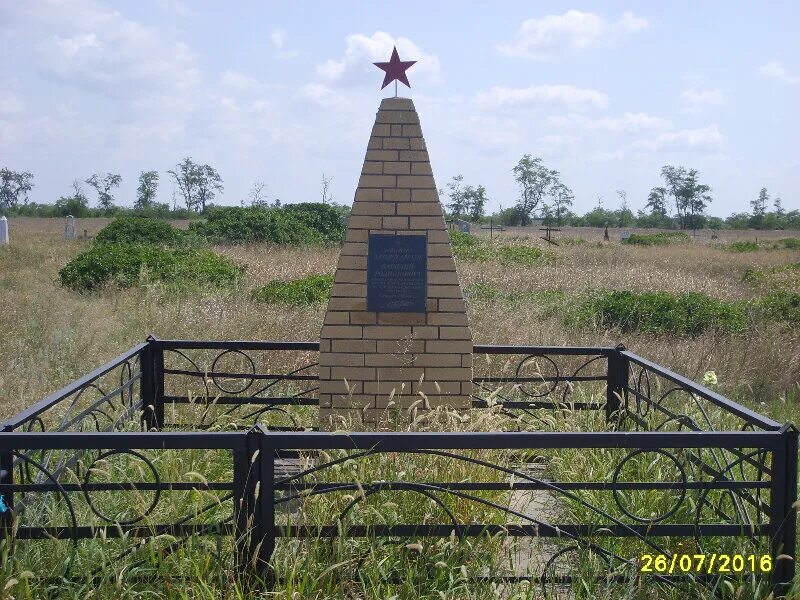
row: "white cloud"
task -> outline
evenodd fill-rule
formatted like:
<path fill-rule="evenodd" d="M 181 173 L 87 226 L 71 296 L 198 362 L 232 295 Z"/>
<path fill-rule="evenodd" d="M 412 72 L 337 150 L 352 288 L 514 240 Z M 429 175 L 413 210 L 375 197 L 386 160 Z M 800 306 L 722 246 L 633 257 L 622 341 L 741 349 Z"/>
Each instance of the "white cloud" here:
<path fill-rule="evenodd" d="M 570 10 L 561 15 L 549 15 L 539 18 L 532 18 L 524 21 L 511 42 L 497 46 L 498 50 L 507 55 L 543 60 L 576 52 L 596 45 L 605 40 L 641 31 L 649 26 L 648 21 L 629 12 L 625 12 L 617 22 L 609 22 L 594 13 Z"/>
<path fill-rule="evenodd" d="M 724 138 L 717 124 L 713 124 L 703 128 L 675 130 L 663 133 L 651 140 L 642 140 L 632 145 L 637 149 L 654 151 L 673 150 L 720 150 L 723 144 Z"/>
<path fill-rule="evenodd" d="M 682 91 L 680 99 L 684 107 L 685 111 L 694 113 L 699 112 L 707 106 L 722 105 L 725 97 L 723 90 L 716 88 L 717 89 L 700 90 L 693 88 Z"/>
<path fill-rule="evenodd" d="M 759 72 L 763 75 L 783 83 L 792 84 L 800 83 L 800 76 L 793 75 L 788 70 L 780 61 L 773 60 L 763 65 L 759 68 Z"/>
<path fill-rule="evenodd" d="M 222 75 L 220 79 L 222 85 L 237 90 L 245 90 L 254 88 L 258 85 L 258 81 L 254 78 L 246 76 L 244 74 L 231 70 L 227 70 Z"/>
<path fill-rule="evenodd" d="M 618 133 L 632 133 L 647 130 L 660 130 L 671 129 L 672 125 L 671 121 L 663 118 L 649 115 L 645 113 L 634 113 L 626 112 L 620 117 L 605 117 L 593 119 L 577 114 L 571 114 L 567 116 L 556 116 L 550 117 L 546 120 L 550 125 L 558 127 L 572 127 L 601 130 Z"/>
<path fill-rule="evenodd" d="M 15 94 L 8 92 L 0 92 L 0 115 L 14 115 L 23 112 L 24 108 L 24 103 L 20 97 Z"/>
<path fill-rule="evenodd" d="M 276 49 L 281 50 L 285 44 L 286 38 L 286 32 L 281 29 L 274 29 L 270 34 L 270 39 Z"/>
<path fill-rule="evenodd" d="M 313 103 L 325 108 L 341 109 L 346 107 L 348 103 L 342 93 L 333 89 L 325 84 L 313 83 L 308 83 L 301 90 L 301 96 L 305 99 Z"/>
<path fill-rule="evenodd" d="M 570 85 L 541 85 L 524 88 L 512 88 L 495 86 L 486 91 L 479 92 L 476 96 L 476 102 L 479 107 L 484 109 L 521 108 L 539 104 L 558 104 L 566 106 L 571 109 L 604 108 L 608 105 L 608 96 L 604 93 L 593 89 L 581 88 Z"/>
<path fill-rule="evenodd" d="M 396 46 L 401 59 L 405 61 L 413 60 L 417 62 L 408 72 L 412 85 L 415 77 L 419 77 L 431 82 L 437 82 L 440 78 L 440 64 L 437 55 L 424 53 L 411 39 L 402 37 L 396 38 L 385 32 L 377 31 L 371 36 L 360 34 L 347 35 L 346 40 L 346 48 L 344 56 L 338 59 L 331 59 L 317 66 L 317 74 L 330 84 L 345 85 L 355 85 L 375 79 L 381 74 L 372 63 L 388 61 L 391 55 L 392 48 Z"/>

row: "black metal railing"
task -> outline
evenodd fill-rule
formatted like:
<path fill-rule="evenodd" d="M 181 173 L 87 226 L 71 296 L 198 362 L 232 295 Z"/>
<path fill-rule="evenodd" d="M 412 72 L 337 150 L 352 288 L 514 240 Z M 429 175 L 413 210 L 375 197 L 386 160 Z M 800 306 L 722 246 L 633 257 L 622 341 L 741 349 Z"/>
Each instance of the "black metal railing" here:
<path fill-rule="evenodd" d="M 678 543 L 690 543 L 698 552 L 731 551 L 771 557 L 770 586 L 781 593 L 793 579 L 796 543 L 797 430 L 760 415 L 700 385 L 619 347 L 590 348 L 474 346 L 474 410 L 492 409 L 507 417 L 512 430 L 467 433 L 414 431 L 344 434 L 315 431 L 318 343 L 160 340 L 152 338 L 5 422 L 0 440 L 0 491 L 6 511 L 0 513 L 3 535 L 32 543 L 75 542 L 99 537 L 134 539 L 169 534 L 177 538 L 233 536 L 239 569 L 264 573 L 283 540 L 345 536 L 353 538 L 435 536 L 479 537 L 486 534 L 545 540 L 537 573 L 506 573 L 501 577 L 535 579 L 545 585 L 570 582 L 559 563 L 588 552 L 609 566 L 602 577 L 635 578 L 639 557 L 620 554 L 619 540 L 633 540 L 643 553 L 674 555 Z M 390 493 L 416 494 L 441 509 L 442 522 L 360 522 L 355 505 Z M 468 465 L 469 478 L 386 475 L 384 459 L 391 454 L 449 465 Z M 547 431 L 544 416 L 580 412 L 597 431 Z M 343 510 L 323 523 L 303 507 L 324 501 Z M 579 453 L 603 468 L 593 474 L 568 467 Z M 337 466 L 346 460 L 358 468 L 358 477 L 347 478 Z M 56 577 L 88 576 L 70 571 L 73 561 L 65 561 Z M 191 477 L 174 475 L 176 461 L 191 465 Z M 723 575 L 709 573 L 694 579 L 716 586 Z M 682 574 L 655 574 L 665 585 L 676 583 Z M 551 513 L 534 507 L 533 497 L 555 506 Z M 455 514 L 454 505 L 475 507 L 475 515 Z M 134 541 L 119 556 L 135 555 Z M 639 495 L 653 511 L 642 514 Z M 659 463 L 658 478 L 648 468 Z"/>

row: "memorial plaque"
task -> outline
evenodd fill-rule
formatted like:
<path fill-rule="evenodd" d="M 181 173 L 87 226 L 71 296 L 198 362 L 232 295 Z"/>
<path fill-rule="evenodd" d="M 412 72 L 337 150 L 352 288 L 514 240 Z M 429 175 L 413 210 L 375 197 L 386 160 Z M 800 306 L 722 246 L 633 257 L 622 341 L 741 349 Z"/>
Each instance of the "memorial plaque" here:
<path fill-rule="evenodd" d="M 370 234 L 368 246 L 367 279 L 367 310 L 377 312 L 409 312 L 422 313 L 426 312 L 427 289 L 427 238 L 423 235 L 390 235 Z"/>

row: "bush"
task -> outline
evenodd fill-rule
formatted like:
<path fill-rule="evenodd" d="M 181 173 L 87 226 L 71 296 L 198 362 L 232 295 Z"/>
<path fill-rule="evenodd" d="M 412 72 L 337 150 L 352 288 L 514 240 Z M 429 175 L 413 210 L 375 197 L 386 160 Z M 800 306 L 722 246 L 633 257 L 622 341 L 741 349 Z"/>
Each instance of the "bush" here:
<path fill-rule="evenodd" d="M 652 234 L 633 234 L 622 243 L 637 245 L 649 246 L 687 243 L 691 241 L 691 237 L 686 232 L 661 232 Z"/>
<path fill-rule="evenodd" d="M 333 282 L 333 276 L 325 275 L 313 275 L 302 279 L 287 281 L 274 280 L 262 287 L 257 289 L 252 292 L 253 299 L 261 302 L 285 304 L 296 306 L 310 305 L 326 301 L 328 299 Z"/>
<path fill-rule="evenodd" d="M 719 330 L 730 332 L 743 330 L 747 324 L 747 312 L 745 303 L 716 300 L 696 292 L 677 294 L 662 291 L 638 293 L 627 291 L 608 291 L 590 295 L 580 303 L 575 313 L 568 318 L 572 324 L 613 328 L 626 332 L 636 331 L 655 334 L 664 333 L 691 336 L 697 335 L 707 330 Z"/>
<path fill-rule="evenodd" d="M 497 241 L 489 242 L 468 234 L 456 231 L 450 231 L 449 235 L 454 256 L 461 260 L 476 262 L 483 262 L 493 260 L 506 265 L 513 264 L 531 266 L 541 261 L 545 255 L 544 251 L 534 246 Z"/>
<path fill-rule="evenodd" d="M 540 248 L 526 245 L 503 245 L 498 248 L 497 252 L 497 256 L 500 262 L 504 264 L 512 264 L 532 266 L 540 261 L 543 257 L 544 253 Z"/>
<path fill-rule="evenodd" d="M 770 294 L 760 300 L 759 304 L 768 319 L 775 321 L 787 323 L 793 326 L 800 326 L 800 293 L 785 291 L 778 291 Z"/>
<path fill-rule="evenodd" d="M 800 238 L 785 238 L 777 240 L 777 243 L 781 246 L 786 249 L 792 250 L 796 250 L 800 251 Z"/>
<path fill-rule="evenodd" d="M 331 207 L 323 204 L 303 204 L 288 206 L 282 209 L 261 207 L 217 207 L 209 211 L 205 222 L 191 223 L 190 231 L 213 242 L 220 243 L 246 243 L 261 242 L 294 246 L 333 243 L 338 243 L 344 240 L 345 229 L 338 212 Z"/>
<path fill-rule="evenodd" d="M 761 248 L 757 242 L 748 240 L 746 241 L 735 241 L 721 246 L 722 249 L 727 251 L 734 252 L 752 252 L 760 250 Z"/>
<path fill-rule="evenodd" d="M 95 239 L 96 244 L 154 244 L 164 246 L 178 246 L 184 243 L 186 237 L 184 232 L 173 227 L 166 221 L 137 216 L 126 216 L 117 218 L 98 233 Z"/>
<path fill-rule="evenodd" d="M 98 244 L 79 254 L 59 271 L 62 285 L 78 291 L 90 291 L 108 285 L 116 285 L 123 288 L 130 287 L 147 280 L 176 284 L 202 284 L 218 287 L 230 286 L 241 278 L 244 269 L 235 265 L 227 258 L 205 249 L 190 248 L 170 249 L 152 245 L 118 244 Z"/>
<path fill-rule="evenodd" d="M 793 263 L 762 268 L 748 269 L 744 274 L 742 278 L 743 282 L 770 290 L 777 291 L 784 290 L 789 291 L 800 289 L 800 262 Z"/>

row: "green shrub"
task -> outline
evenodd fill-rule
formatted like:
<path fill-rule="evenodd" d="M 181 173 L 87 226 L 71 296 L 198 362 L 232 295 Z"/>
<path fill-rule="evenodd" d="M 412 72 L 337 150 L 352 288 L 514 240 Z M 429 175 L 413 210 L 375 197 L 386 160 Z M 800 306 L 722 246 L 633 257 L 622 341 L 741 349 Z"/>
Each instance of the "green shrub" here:
<path fill-rule="evenodd" d="M 185 242 L 185 233 L 173 227 L 166 221 L 138 216 L 125 216 L 117 218 L 99 232 L 95 239 L 95 243 L 106 244 L 153 244 L 165 246 L 179 246 Z"/>
<path fill-rule="evenodd" d="M 800 326 L 800 293 L 787 291 L 778 291 L 770 294 L 760 300 L 759 304 L 765 315 L 769 320 L 787 323 L 793 326 Z"/>
<path fill-rule="evenodd" d="M 302 279 L 287 281 L 275 280 L 260 288 L 253 290 L 252 295 L 253 299 L 261 302 L 285 304 L 296 306 L 310 305 L 326 301 L 328 299 L 333 282 L 333 276 L 325 275 L 313 275 Z"/>
<path fill-rule="evenodd" d="M 497 261 L 506 265 L 520 265 L 531 266 L 541 261 L 545 255 L 544 251 L 534 246 L 527 245 L 523 243 L 508 243 L 508 241 L 487 241 L 471 235 L 456 231 L 450 231 L 450 239 L 454 257 L 465 261 L 476 262 Z"/>
<path fill-rule="evenodd" d="M 526 245 L 503 245 L 498 248 L 497 252 L 497 256 L 500 262 L 504 264 L 512 264 L 532 266 L 543 259 L 544 253 L 540 248 Z"/>
<path fill-rule="evenodd" d="M 762 268 L 748 269 L 744 274 L 742 278 L 743 282 L 759 287 L 774 291 L 791 291 L 800 289 L 800 262 L 793 263 Z"/>
<path fill-rule="evenodd" d="M 189 230 L 215 243 L 246 243 L 261 242 L 295 246 L 343 242 L 345 233 L 345 228 L 339 212 L 327 205 L 321 204 L 290 205 L 282 209 L 261 207 L 217 207 L 209 211 L 205 221 L 191 224 Z"/>
<path fill-rule="evenodd" d="M 201 284 L 219 287 L 231 286 L 241 278 L 244 269 L 233 264 L 229 259 L 206 249 L 190 248 L 169 249 L 154 245 L 116 244 L 98 244 L 79 254 L 58 272 L 62 285 L 78 291 L 89 291 L 108 285 L 116 285 L 120 287 L 130 287 L 147 280 L 176 284 Z"/>
<path fill-rule="evenodd" d="M 707 330 L 740 331 L 747 326 L 747 312 L 745 303 L 721 301 L 696 292 L 677 294 L 662 291 L 637 293 L 629 291 L 607 291 L 589 295 L 580 302 L 574 314 L 567 316 L 568 323 L 583 326 L 596 326 L 617 329 L 624 332 L 636 331 L 655 334 L 666 333 L 689 336 L 697 335 Z"/>
<path fill-rule="evenodd" d="M 627 244 L 648 246 L 687 243 L 691 241 L 691 237 L 686 232 L 660 232 L 651 234 L 633 234 L 622 242 Z"/>
<path fill-rule="evenodd" d="M 722 250 L 733 252 L 752 252 L 760 250 L 761 248 L 757 242 L 748 240 L 741 240 L 728 243 L 721 246 Z"/>
<path fill-rule="evenodd" d="M 781 246 L 786 249 L 792 250 L 796 250 L 800 251 L 800 238 L 785 238 L 777 240 L 777 243 Z"/>

